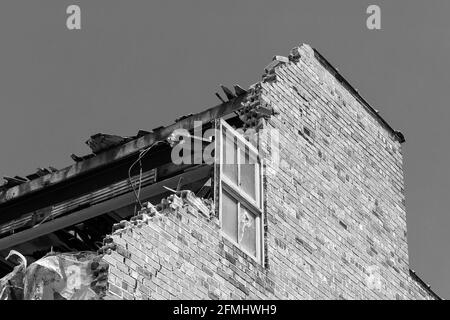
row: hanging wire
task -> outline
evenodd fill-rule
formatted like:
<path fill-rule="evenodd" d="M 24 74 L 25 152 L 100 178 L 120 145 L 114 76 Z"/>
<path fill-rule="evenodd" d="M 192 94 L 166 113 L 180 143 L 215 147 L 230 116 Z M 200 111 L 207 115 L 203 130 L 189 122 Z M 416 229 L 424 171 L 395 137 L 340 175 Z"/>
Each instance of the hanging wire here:
<path fill-rule="evenodd" d="M 44 218 L 44 219 L 32 227 L 33 228 L 34 228 L 38 227 L 49 219 L 53 219 L 53 218 L 55 214 L 56 213 L 52 213 L 48 215 Z"/>
<path fill-rule="evenodd" d="M 166 141 L 162 140 L 159 140 L 161 141 L 157 141 L 145 149 L 141 151 L 138 158 L 129 168 L 128 173 L 128 177 L 129 183 L 130 183 L 134 193 L 136 201 L 135 206 L 135 214 L 136 212 L 136 205 L 140 204 L 139 205 L 141 209 L 143 207 L 142 203 L 140 199 L 140 195 L 142 179 L 142 158 L 155 146 Z M 140 170 L 138 185 L 138 189 L 137 192 L 135 186 L 133 183 L 131 176 L 131 172 L 132 168 L 139 162 Z"/>
<path fill-rule="evenodd" d="M 135 204 L 135 208 L 134 210 L 136 214 L 137 210 L 136 204 L 137 205 L 139 204 L 140 208 L 142 208 L 142 203 L 140 200 L 140 196 L 142 180 L 142 175 L 143 171 L 142 164 L 142 158 L 155 146 L 161 143 L 167 143 L 166 141 L 162 140 L 158 141 L 157 141 L 145 149 L 141 151 L 139 156 L 137 160 L 129 167 L 128 174 L 128 178 L 129 182 L 131 185 L 136 200 Z M 132 168 L 138 163 L 139 163 L 140 170 L 139 172 L 139 176 L 138 187 L 137 191 L 132 181 L 131 176 L 131 172 Z M 55 214 L 53 213 L 52 213 L 47 216 L 41 221 L 32 227 L 34 228 L 38 227 L 42 224 L 48 220 L 53 218 Z"/>

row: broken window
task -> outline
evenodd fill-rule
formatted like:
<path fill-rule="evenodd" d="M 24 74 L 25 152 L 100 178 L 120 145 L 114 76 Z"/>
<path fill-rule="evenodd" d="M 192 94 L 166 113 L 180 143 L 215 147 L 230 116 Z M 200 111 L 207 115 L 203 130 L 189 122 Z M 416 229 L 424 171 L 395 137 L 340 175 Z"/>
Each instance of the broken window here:
<path fill-rule="evenodd" d="M 247 140 L 223 120 L 219 121 L 221 139 L 217 139 L 218 160 L 218 167 L 219 181 L 217 181 L 217 189 L 219 193 L 219 216 L 222 231 L 227 238 L 232 241 L 241 249 L 260 263 L 262 260 L 262 211 L 262 187 L 261 183 L 262 171 L 261 160 L 258 153 L 258 149 Z"/>

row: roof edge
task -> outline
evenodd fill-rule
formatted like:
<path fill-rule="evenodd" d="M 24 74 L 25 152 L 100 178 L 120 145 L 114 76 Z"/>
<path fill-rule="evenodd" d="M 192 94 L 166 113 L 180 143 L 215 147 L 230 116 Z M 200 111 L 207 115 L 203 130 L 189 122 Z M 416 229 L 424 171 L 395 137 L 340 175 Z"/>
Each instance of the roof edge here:
<path fill-rule="evenodd" d="M 175 122 L 169 125 L 156 128 L 152 131 L 138 138 L 117 146 L 98 154 L 91 158 L 82 161 L 52 173 L 42 176 L 38 178 L 15 186 L 0 192 L 0 207 L 11 202 L 19 199 L 26 195 L 34 193 L 46 188 L 72 179 L 86 173 L 94 171 L 112 163 L 114 163 L 128 157 L 136 155 L 140 150 L 153 144 L 154 142 L 166 139 L 174 130 L 183 128 L 189 130 L 193 129 L 195 122 L 199 121 L 204 124 L 212 120 L 236 111 L 242 107 L 241 103 L 246 95 L 241 95 L 232 99 L 200 112 L 175 121 Z"/>
<path fill-rule="evenodd" d="M 410 269 L 409 268 L 409 272 L 412 279 L 417 282 L 428 292 L 435 298 L 438 300 L 442 300 L 442 298 L 435 292 L 431 289 L 431 286 L 426 283 L 418 276 L 414 270 Z"/>
<path fill-rule="evenodd" d="M 315 58 L 350 92 L 369 112 L 373 117 L 377 120 L 396 138 L 399 143 L 403 143 L 406 141 L 405 137 L 402 132 L 396 130 L 391 127 L 383 117 L 359 94 L 358 90 L 353 87 L 340 73 L 316 48 L 311 48 L 313 49 Z"/>

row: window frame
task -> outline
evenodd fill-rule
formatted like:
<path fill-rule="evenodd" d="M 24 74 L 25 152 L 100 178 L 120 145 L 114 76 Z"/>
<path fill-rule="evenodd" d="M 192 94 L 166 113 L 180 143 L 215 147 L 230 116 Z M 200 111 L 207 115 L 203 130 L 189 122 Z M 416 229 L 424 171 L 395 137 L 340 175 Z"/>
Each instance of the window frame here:
<path fill-rule="evenodd" d="M 231 127 L 225 120 L 220 119 L 217 126 L 218 132 L 215 139 L 217 152 L 216 157 L 218 161 L 218 172 L 219 178 L 217 179 L 218 201 L 219 223 L 222 236 L 232 243 L 259 264 L 263 264 L 265 252 L 264 247 L 264 218 L 265 220 L 263 205 L 264 194 L 263 189 L 263 161 L 257 148 L 250 142 L 246 140 L 244 136 Z M 256 233 L 255 246 L 255 255 L 248 251 L 239 241 L 239 230 L 241 211 L 241 205 L 255 216 L 255 227 Z M 237 210 L 238 214 L 237 221 L 237 240 L 235 240 L 224 231 L 222 205 L 224 191 L 237 202 Z M 232 137 L 236 139 L 236 143 L 237 176 L 237 184 L 225 175 L 223 166 L 224 162 L 224 135 L 227 130 L 226 138 Z M 250 195 L 246 193 L 240 183 L 241 165 L 240 160 L 242 152 L 244 156 L 248 153 L 250 159 L 254 159 L 255 163 L 254 169 L 255 171 L 255 199 Z"/>

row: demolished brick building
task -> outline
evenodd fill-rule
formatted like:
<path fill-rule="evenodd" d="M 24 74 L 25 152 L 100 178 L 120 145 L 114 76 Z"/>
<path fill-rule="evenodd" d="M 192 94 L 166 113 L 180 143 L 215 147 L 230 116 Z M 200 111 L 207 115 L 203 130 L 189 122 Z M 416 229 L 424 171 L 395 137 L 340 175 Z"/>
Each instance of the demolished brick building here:
<path fill-rule="evenodd" d="M 330 64 L 321 54 L 306 44 L 293 49 L 288 57 L 276 56 L 265 69 L 262 80 L 245 90 L 236 85 L 233 92 L 223 86 L 226 99 L 217 94 L 222 103 L 201 113 L 181 117 L 168 126 L 140 132 L 132 138 L 98 134 L 86 141 L 93 153 L 87 156 L 71 155 L 76 164 L 62 170 L 44 169 L 26 177 L 6 177 L 7 182 L 0 190 L 0 269 L 2 276 L 10 272 L 15 265 L 3 258 L 12 250 L 19 252 L 31 263 L 63 253 L 74 252 L 95 252 L 97 256 L 90 265 L 106 264 L 106 275 L 98 281 L 99 271 L 93 272 L 91 287 L 99 299 L 440 299 L 409 267 L 402 154 L 403 135 L 391 127 Z M 192 148 L 189 158 L 199 160 L 210 143 L 214 144 L 213 163 L 198 161 L 173 163 L 173 150 L 182 140 L 173 136 L 177 129 L 185 129 L 201 149 Z M 234 160 L 253 158 L 253 162 L 225 162 L 231 154 Z M 212 139 L 204 132 L 214 128 L 218 134 Z"/>

